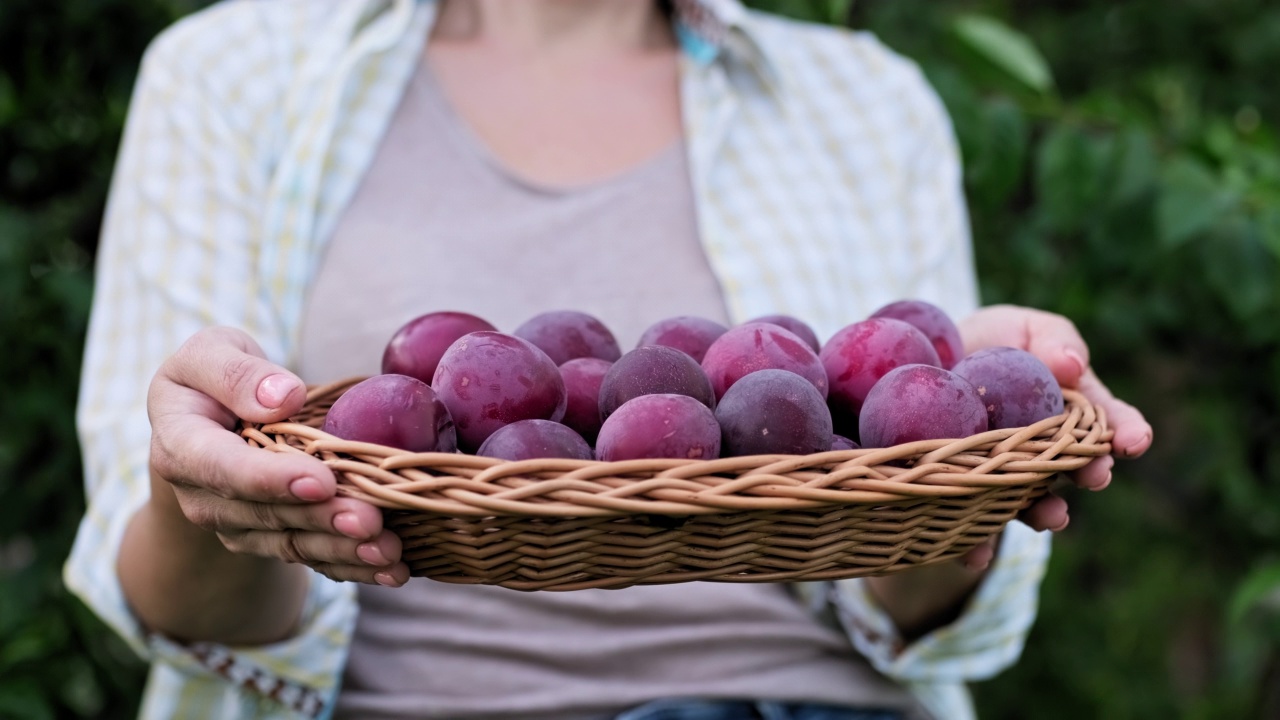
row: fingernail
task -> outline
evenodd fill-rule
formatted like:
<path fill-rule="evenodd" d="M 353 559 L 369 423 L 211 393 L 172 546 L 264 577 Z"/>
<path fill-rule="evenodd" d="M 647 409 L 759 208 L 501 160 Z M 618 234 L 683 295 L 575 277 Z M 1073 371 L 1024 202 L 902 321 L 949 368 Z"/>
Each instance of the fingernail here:
<path fill-rule="evenodd" d="M 375 581 L 382 586 L 391 587 L 397 587 L 400 585 L 389 572 L 377 572 L 374 576 Z"/>
<path fill-rule="evenodd" d="M 1108 472 L 1106 476 L 1102 482 L 1090 488 L 1090 490 L 1096 492 L 1104 490 L 1109 486 L 1112 480 L 1112 473 Z"/>
<path fill-rule="evenodd" d="M 370 565 L 377 566 L 385 566 L 389 564 L 388 560 L 383 554 L 380 548 L 374 543 L 364 543 L 357 546 L 356 553 L 361 560 Z"/>
<path fill-rule="evenodd" d="M 279 408 L 291 392 L 297 388 L 297 382 L 290 376 L 283 374 L 273 374 L 263 379 L 258 386 L 256 393 L 258 402 L 263 406 L 270 409 Z"/>
<path fill-rule="evenodd" d="M 348 512 L 343 512 L 334 516 L 332 523 L 335 530 L 340 533 L 353 539 L 362 539 L 367 537 L 367 533 L 361 528 L 358 517 L 354 513 Z"/>
<path fill-rule="evenodd" d="M 291 482 L 289 486 L 290 491 L 296 498 L 306 501 L 317 501 L 326 499 L 327 495 L 322 484 L 317 479 L 309 477 L 302 477 Z"/>
<path fill-rule="evenodd" d="M 1075 351 L 1071 349 L 1064 350 L 1064 354 L 1070 361 L 1076 365 L 1077 371 L 1077 376 L 1082 376 L 1086 369 L 1086 364 L 1081 356 Z"/>
<path fill-rule="evenodd" d="M 1051 528 L 1051 532 L 1059 532 L 1066 529 L 1068 527 L 1070 520 L 1069 515 L 1059 526 L 1055 528 Z"/>
<path fill-rule="evenodd" d="M 1129 457 L 1136 455 L 1140 450 L 1146 448 L 1151 443 L 1151 437 L 1150 433 L 1144 433 L 1144 434 L 1137 443 L 1125 449 L 1124 454 Z"/>

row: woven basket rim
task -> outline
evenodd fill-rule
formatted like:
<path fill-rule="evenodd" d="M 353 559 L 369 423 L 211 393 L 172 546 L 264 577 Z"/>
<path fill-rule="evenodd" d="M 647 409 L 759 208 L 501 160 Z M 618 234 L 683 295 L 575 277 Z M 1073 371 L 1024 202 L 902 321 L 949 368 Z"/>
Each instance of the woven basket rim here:
<path fill-rule="evenodd" d="M 1028 427 L 987 431 L 967 438 L 921 441 L 885 448 L 828 451 L 807 455 L 757 455 L 704 460 L 664 459 L 617 461 L 545 459 L 514 462 L 459 453 L 413 453 L 385 446 L 343 440 L 320 430 L 315 416 L 268 424 L 242 423 L 241 434 L 250 444 L 278 452 L 303 452 L 324 460 L 340 479 L 339 492 L 387 509 L 476 518 L 508 515 L 553 518 L 631 515 L 684 516 L 746 511 L 803 510 L 854 504 L 890 504 L 933 499 L 960 502 L 990 489 L 1043 483 L 1056 473 L 1072 471 L 1110 452 L 1112 435 L 1104 409 L 1094 405 L 1079 391 L 1064 389 L 1065 411 Z M 363 378 L 355 378 L 308 388 L 307 407 L 313 407 Z"/>

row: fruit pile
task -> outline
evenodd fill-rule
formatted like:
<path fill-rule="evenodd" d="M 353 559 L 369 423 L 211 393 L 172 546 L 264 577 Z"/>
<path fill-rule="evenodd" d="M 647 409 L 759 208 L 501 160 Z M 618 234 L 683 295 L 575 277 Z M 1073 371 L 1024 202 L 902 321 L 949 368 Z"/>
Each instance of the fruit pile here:
<path fill-rule="evenodd" d="M 823 346 L 807 324 L 788 316 L 767 316 L 729 328 L 704 318 L 685 316 L 662 320 L 644 332 L 637 347 L 624 355 L 611 332 L 597 319 L 579 311 L 541 313 L 506 335 L 475 315 L 441 311 L 416 318 L 398 330 L 384 350 L 382 373 L 352 386 L 330 408 L 322 430 L 343 439 L 375 443 L 415 452 L 465 452 L 508 460 L 555 458 L 614 461 L 650 458 L 708 459 L 759 454 L 807 454 L 860 447 L 887 447 L 916 440 L 962 438 L 992 429 L 1020 427 L 1063 413 L 1063 394 L 1048 368 L 1031 354 L 1014 348 L 989 348 L 965 357 L 958 329 L 941 309 L 920 301 L 900 301 L 882 308 L 868 319 L 842 328 Z"/>

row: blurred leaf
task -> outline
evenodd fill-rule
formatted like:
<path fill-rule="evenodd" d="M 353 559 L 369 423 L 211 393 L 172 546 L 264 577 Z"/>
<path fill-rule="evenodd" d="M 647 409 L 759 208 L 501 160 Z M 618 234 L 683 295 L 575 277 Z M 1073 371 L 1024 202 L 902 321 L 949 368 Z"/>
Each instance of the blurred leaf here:
<path fill-rule="evenodd" d="M 1092 136 L 1083 130 L 1068 124 L 1060 124 L 1053 128 L 1041 143 L 1037 160 L 1037 196 L 1042 205 L 1042 217 L 1051 229 L 1062 233 L 1078 232 L 1091 222 L 1093 217 L 1099 211 L 1112 142 L 1111 138 L 1103 136 Z"/>
<path fill-rule="evenodd" d="M 1113 202 L 1130 202 L 1153 190 L 1157 183 L 1160 164 L 1155 143 L 1149 130 L 1135 126 L 1130 126 L 1122 133 L 1119 139 L 1116 174 L 1112 198 Z"/>
<path fill-rule="evenodd" d="M 1003 204 L 1018 186 L 1022 178 L 1029 132 L 1022 110 L 1008 98 L 996 98 L 984 104 L 981 109 L 982 134 L 980 148 L 967 164 L 967 177 L 975 190 L 971 199 L 992 207 L 997 207 Z"/>
<path fill-rule="evenodd" d="M 1161 179 L 1161 195 L 1157 204 L 1157 222 L 1161 239 L 1166 246 L 1174 247 L 1207 230 L 1232 204 L 1235 198 L 1222 189 L 1220 181 L 1204 164 L 1189 157 L 1179 157 L 1170 162 L 1163 171 Z"/>
<path fill-rule="evenodd" d="M 1273 615 L 1280 615 L 1280 561 L 1273 561 L 1255 568 L 1244 580 L 1236 590 L 1231 599 L 1228 611 L 1229 620 L 1233 623 L 1241 623 L 1249 613 L 1259 610 Z"/>
<path fill-rule="evenodd" d="M 38 690 L 35 686 L 23 683 L 14 678 L 0 681 L 0 718 L 20 718 L 24 720 L 51 720 L 55 717 L 53 709 L 49 702 Z"/>
<path fill-rule="evenodd" d="M 952 25 L 953 34 L 968 48 L 984 58 L 994 66 L 1029 89 L 1042 94 L 1052 90 L 1053 81 L 1048 64 L 1032 42 L 1026 36 L 993 17 L 981 15 L 962 15 L 955 18 Z"/>

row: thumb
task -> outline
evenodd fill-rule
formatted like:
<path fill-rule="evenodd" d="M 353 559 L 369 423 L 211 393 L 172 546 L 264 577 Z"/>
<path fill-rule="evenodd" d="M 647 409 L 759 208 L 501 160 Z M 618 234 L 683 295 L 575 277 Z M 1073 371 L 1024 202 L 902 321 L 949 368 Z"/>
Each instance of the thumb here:
<path fill-rule="evenodd" d="M 1004 346 L 1022 349 L 1034 355 L 1048 367 L 1060 384 L 1066 387 L 1077 387 L 1089 364 L 1088 347 L 1072 322 L 1063 316 L 1034 309 L 1008 305 L 997 305 L 980 310 L 960 323 L 967 353 L 990 347 Z"/>
<path fill-rule="evenodd" d="M 284 420 L 300 411 L 305 401 L 306 388 L 301 379 L 286 369 L 267 360 L 261 348 L 248 334 L 236 329 L 218 327 L 204 329 L 190 338 L 165 364 L 161 371 L 173 382 L 201 393 L 216 401 L 238 417 L 248 421 L 263 423 Z"/>

